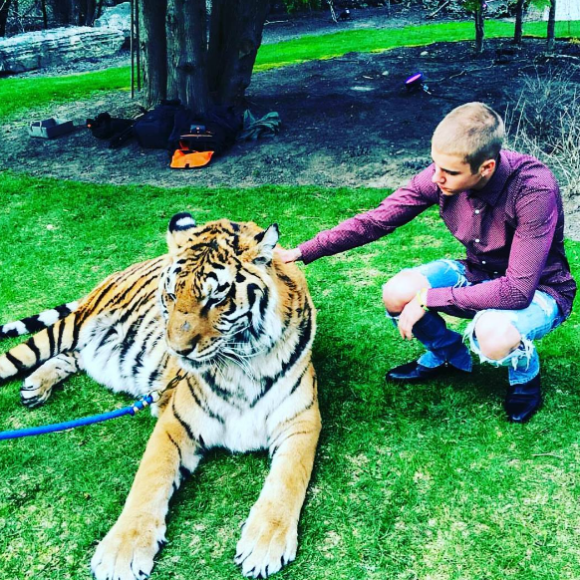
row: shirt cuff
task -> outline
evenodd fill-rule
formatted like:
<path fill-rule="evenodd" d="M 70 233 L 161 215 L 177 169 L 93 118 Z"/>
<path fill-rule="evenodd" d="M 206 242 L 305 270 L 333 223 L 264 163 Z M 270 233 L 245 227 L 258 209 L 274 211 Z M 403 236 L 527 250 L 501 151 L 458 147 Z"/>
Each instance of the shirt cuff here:
<path fill-rule="evenodd" d="M 308 241 L 303 243 L 298 246 L 301 252 L 301 259 L 304 264 L 308 264 L 312 262 L 321 257 L 322 257 L 323 253 L 316 239 L 312 239 Z"/>
<path fill-rule="evenodd" d="M 443 288 L 431 288 L 427 290 L 426 295 L 425 303 L 428 308 L 439 308 L 447 306 L 453 305 L 452 292 L 452 287 L 445 287 Z"/>

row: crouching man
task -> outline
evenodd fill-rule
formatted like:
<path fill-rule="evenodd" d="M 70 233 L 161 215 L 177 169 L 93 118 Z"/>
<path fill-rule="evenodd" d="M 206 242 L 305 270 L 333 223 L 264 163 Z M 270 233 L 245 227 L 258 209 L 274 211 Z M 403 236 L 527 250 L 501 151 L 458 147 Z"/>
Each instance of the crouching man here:
<path fill-rule="evenodd" d="M 432 164 L 383 201 L 377 208 L 351 218 L 292 249 L 278 251 L 284 261 L 302 260 L 306 263 L 368 243 L 392 232 L 435 204 L 439 205 L 439 214 L 450 231 L 466 248 L 466 258 L 461 260 L 443 259 L 401 271 L 383 286 L 383 300 L 388 316 L 396 322 L 402 339 L 417 338 L 428 350 L 417 360 L 392 369 L 385 375 L 388 381 L 425 381 L 434 377 L 446 366 L 470 373 L 472 366 L 470 350 L 478 355 L 481 361 L 508 368 L 509 386 L 504 405 L 509 421 L 521 423 L 527 421 L 541 405 L 540 362 L 533 342 L 556 328 L 569 316 L 576 290 L 564 249 L 564 217 L 558 185 L 549 169 L 533 157 L 502 149 L 505 131 L 501 116 L 484 104 L 475 102 L 463 105 L 450 112 L 436 128 L 432 141 Z M 448 329 L 440 313 L 471 319 L 464 336 Z"/>

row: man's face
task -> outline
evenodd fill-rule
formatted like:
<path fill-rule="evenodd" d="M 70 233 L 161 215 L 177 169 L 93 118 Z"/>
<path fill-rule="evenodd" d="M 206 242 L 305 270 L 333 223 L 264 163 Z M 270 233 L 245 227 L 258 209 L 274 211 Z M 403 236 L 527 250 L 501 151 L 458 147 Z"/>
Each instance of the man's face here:
<path fill-rule="evenodd" d="M 481 189 L 489 180 L 495 168 L 495 161 L 486 161 L 480 168 L 478 172 L 472 173 L 471 167 L 461 156 L 451 155 L 439 152 L 434 147 L 432 150 L 432 158 L 435 165 L 435 172 L 431 180 L 437 184 L 444 195 L 453 196 L 468 189 Z"/>

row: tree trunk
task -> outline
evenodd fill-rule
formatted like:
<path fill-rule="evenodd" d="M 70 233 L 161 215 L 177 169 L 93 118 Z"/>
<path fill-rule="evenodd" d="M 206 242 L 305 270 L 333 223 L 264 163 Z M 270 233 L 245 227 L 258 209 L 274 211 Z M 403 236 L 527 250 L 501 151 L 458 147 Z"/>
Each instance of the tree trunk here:
<path fill-rule="evenodd" d="M 76 11 L 75 9 L 73 0 L 51 0 L 50 4 L 51 4 L 53 11 L 54 16 L 56 21 L 58 25 L 69 25 L 75 21 L 75 15 Z"/>
<path fill-rule="evenodd" d="M 141 73 L 146 92 L 144 100 L 146 106 L 152 106 L 167 97 L 167 57 L 166 34 L 165 16 L 167 8 L 167 0 L 141 0 L 139 17 L 141 22 L 139 44 L 141 52 Z"/>
<path fill-rule="evenodd" d="M 249 84 L 258 49 L 261 43 L 263 28 L 269 5 L 269 0 L 214 0 L 212 7 L 212 16 L 208 67 L 211 72 L 210 83 L 210 90 L 219 104 L 233 104 L 239 102 L 243 97 L 246 89 Z"/>
<path fill-rule="evenodd" d="M 551 0 L 548 19 L 547 32 L 547 50 L 551 52 L 555 50 L 555 25 L 556 3 L 557 0 Z"/>
<path fill-rule="evenodd" d="M 84 9 L 83 20 L 82 25 L 93 26 L 96 15 L 96 10 L 97 6 L 96 4 L 96 0 L 84 0 Z"/>
<path fill-rule="evenodd" d="M 184 29 L 185 43 L 178 69 L 178 73 L 182 79 L 180 83 L 184 88 L 181 100 L 198 115 L 203 115 L 208 109 L 210 103 L 207 76 L 207 13 L 205 0 L 185 0 L 184 9 Z"/>
<path fill-rule="evenodd" d="M 177 73 L 177 68 L 180 62 L 184 44 L 184 40 L 182 37 L 184 31 L 181 25 L 183 18 L 183 12 L 182 8 L 184 0 L 168 0 L 166 16 L 167 61 L 167 98 L 172 99 L 179 98 L 183 91 L 183 87 L 180 84 L 181 78 Z"/>
<path fill-rule="evenodd" d="M 523 28 L 523 16 L 524 0 L 517 0 L 515 17 L 514 43 L 518 45 L 522 44 Z"/>
<path fill-rule="evenodd" d="M 197 115 L 202 115 L 208 110 L 209 100 L 206 71 L 207 32 L 206 27 L 206 5 L 205 0 L 168 0 L 167 15 L 167 61 L 168 65 L 167 82 L 167 96 L 171 99 L 179 99 Z"/>
<path fill-rule="evenodd" d="M 179 99 L 198 116 L 203 116 L 212 104 L 233 105 L 241 100 L 250 81 L 258 49 L 261 43 L 263 28 L 270 0 L 212 0 L 211 9 L 209 43 L 208 48 L 207 13 L 206 0 L 141 0 L 142 56 L 142 75 L 146 89 L 145 102 L 149 107 L 163 99 Z"/>
<path fill-rule="evenodd" d="M 223 47 L 227 45 L 227 28 L 224 24 L 223 20 L 227 18 L 226 0 L 212 0 L 210 20 L 209 42 L 208 53 L 208 85 L 210 94 L 214 100 L 216 99 L 221 77 L 224 69 L 224 63 L 222 59 L 222 53 Z"/>
<path fill-rule="evenodd" d="M 40 5 L 43 21 L 43 27 L 45 30 L 48 29 L 48 16 L 46 6 L 46 2 L 45 0 L 41 0 Z"/>
<path fill-rule="evenodd" d="M 8 16 L 11 0 L 0 0 L 0 37 L 6 36 L 6 27 Z"/>
<path fill-rule="evenodd" d="M 476 42 L 475 47 L 476 52 L 479 53 L 483 52 L 484 28 L 484 21 L 483 8 L 484 0 L 482 0 L 479 4 L 474 13 L 475 23 L 476 38 L 475 39 Z"/>
<path fill-rule="evenodd" d="M 96 12 L 95 19 L 97 19 L 101 17 L 103 12 L 103 0 L 98 0 Z"/>
<path fill-rule="evenodd" d="M 78 8 L 78 18 L 77 22 L 79 26 L 90 26 L 93 24 L 95 15 L 96 7 L 96 0 L 77 0 L 76 4 Z"/>

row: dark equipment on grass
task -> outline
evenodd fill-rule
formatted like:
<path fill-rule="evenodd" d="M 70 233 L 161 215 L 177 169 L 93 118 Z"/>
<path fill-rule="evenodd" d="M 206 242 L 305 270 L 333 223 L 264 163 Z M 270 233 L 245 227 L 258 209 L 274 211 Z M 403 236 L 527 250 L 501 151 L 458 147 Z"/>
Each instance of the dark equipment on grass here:
<path fill-rule="evenodd" d="M 93 119 L 87 118 L 86 125 L 96 139 L 109 139 L 118 134 L 124 131 L 133 125 L 134 121 L 126 119 L 114 118 L 107 112 L 97 114 L 97 117 Z"/>
<path fill-rule="evenodd" d="M 136 121 L 135 119 L 126 119 L 114 118 L 107 112 L 98 114 L 95 119 L 87 119 L 86 126 L 96 138 L 103 140 L 109 140 L 109 148 L 118 148 L 134 136 L 133 127 Z"/>
<path fill-rule="evenodd" d="M 423 77 L 422 73 L 417 73 L 407 78 L 405 82 L 405 86 L 408 92 L 414 92 L 422 89 L 423 81 Z"/>
<path fill-rule="evenodd" d="M 28 132 L 30 136 L 46 139 L 52 139 L 69 133 L 74 130 L 73 122 L 52 118 L 41 121 L 31 122 L 28 128 Z"/>
<path fill-rule="evenodd" d="M 164 100 L 153 109 L 147 112 L 135 123 L 134 130 L 135 135 L 141 147 L 149 149 L 169 149 L 169 141 L 174 128 L 176 115 L 183 107 L 178 99 L 172 100 Z"/>
<path fill-rule="evenodd" d="M 216 131 L 209 128 L 202 124 L 191 124 L 188 132 L 180 135 L 179 142 L 179 148 L 183 150 L 196 151 L 200 152 L 207 151 L 215 151 L 223 149 L 223 141 L 221 137 L 216 134 Z"/>
<path fill-rule="evenodd" d="M 185 168 L 200 167 L 208 164 L 213 154 L 219 155 L 233 145 L 239 132 L 242 128 L 242 118 L 230 107 L 215 106 L 208 111 L 203 119 L 196 117 L 192 111 L 181 104 L 179 99 L 163 101 L 152 110 L 145 111 L 135 119 L 122 119 L 114 118 L 107 112 L 101 113 L 94 119 L 87 119 L 86 125 L 97 139 L 109 139 L 109 148 L 118 148 L 134 136 L 141 147 L 151 149 L 168 149 L 174 153 L 171 168 Z M 212 155 L 200 155 L 209 151 Z"/>
<path fill-rule="evenodd" d="M 420 72 L 412 75 L 406 79 L 405 84 L 405 88 L 408 93 L 425 92 L 431 94 L 429 91 L 429 88 L 425 83 L 424 75 Z"/>

